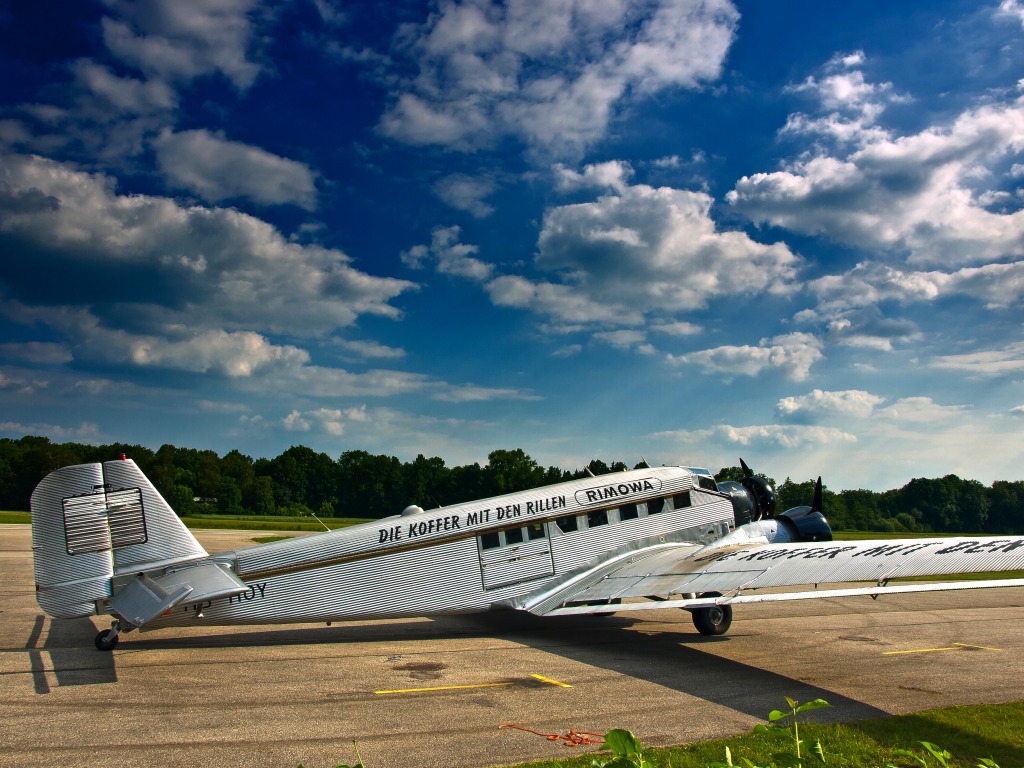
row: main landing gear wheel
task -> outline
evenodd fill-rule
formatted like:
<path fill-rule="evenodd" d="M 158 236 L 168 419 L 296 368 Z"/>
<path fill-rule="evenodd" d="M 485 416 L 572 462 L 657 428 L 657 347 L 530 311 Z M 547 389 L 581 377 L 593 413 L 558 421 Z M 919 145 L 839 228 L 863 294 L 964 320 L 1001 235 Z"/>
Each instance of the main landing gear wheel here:
<path fill-rule="evenodd" d="M 691 610 L 694 627 L 703 635 L 711 636 L 724 634 L 730 628 L 732 619 L 732 608 L 728 605 L 719 605 L 710 607 Z"/>
<path fill-rule="evenodd" d="M 119 636 L 109 629 L 98 632 L 95 638 L 95 645 L 98 650 L 107 652 L 112 651 L 118 642 Z"/>

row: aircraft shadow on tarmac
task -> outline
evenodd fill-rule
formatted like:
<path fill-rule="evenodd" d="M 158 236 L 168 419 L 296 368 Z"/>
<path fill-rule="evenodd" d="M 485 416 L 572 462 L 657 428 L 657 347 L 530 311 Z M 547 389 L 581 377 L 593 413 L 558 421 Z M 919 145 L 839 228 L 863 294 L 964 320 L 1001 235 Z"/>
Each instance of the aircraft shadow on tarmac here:
<path fill-rule="evenodd" d="M 885 716 L 886 712 L 836 692 L 702 650 L 716 644 L 730 642 L 728 637 L 705 637 L 692 630 L 643 632 L 630 628 L 640 620 L 624 617 L 578 617 L 591 620 L 572 623 L 576 617 L 526 617 L 519 630 L 511 629 L 502 633 L 502 637 L 594 667 L 608 670 L 675 690 L 693 697 L 763 720 L 771 710 L 783 708 L 785 695 L 802 702 L 818 698 L 827 700 L 833 707 L 808 713 L 807 718 L 823 722 L 837 722 Z M 482 624 L 503 624 L 510 618 L 499 614 L 486 614 L 474 618 Z M 537 636 L 533 633 L 544 625 L 538 622 L 549 622 L 549 630 Z"/>
<path fill-rule="evenodd" d="M 34 689 L 37 694 L 47 694 L 51 692 L 51 678 L 59 686 L 106 684 L 118 682 L 113 656 L 96 652 L 92 643 L 97 630 L 88 618 L 57 620 L 50 620 L 41 614 L 36 618 L 26 644 Z M 43 646 L 38 645 L 45 631 L 46 637 Z"/>
<path fill-rule="evenodd" d="M 691 631 L 647 633 L 630 629 L 641 620 L 630 617 L 537 617 L 512 611 L 483 614 L 439 617 L 429 621 L 392 621 L 354 624 L 342 623 L 329 627 L 286 627 L 201 635 L 133 636 L 125 639 L 133 650 L 337 644 L 348 644 L 388 640 L 407 641 L 487 636 L 521 644 L 578 662 L 660 685 L 759 719 L 784 704 L 784 695 L 802 701 L 821 697 L 829 702 L 833 708 L 814 712 L 810 718 L 825 721 L 848 721 L 887 715 L 878 708 L 815 685 L 703 651 L 700 647 L 729 641 L 727 637 L 704 637 Z"/>

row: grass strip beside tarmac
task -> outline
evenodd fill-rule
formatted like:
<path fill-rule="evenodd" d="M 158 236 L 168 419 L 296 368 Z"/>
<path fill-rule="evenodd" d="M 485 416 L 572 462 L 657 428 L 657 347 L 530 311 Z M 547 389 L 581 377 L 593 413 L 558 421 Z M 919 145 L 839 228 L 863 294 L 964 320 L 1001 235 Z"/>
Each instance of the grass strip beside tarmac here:
<path fill-rule="evenodd" d="M 913 766 L 922 764 L 895 754 L 897 750 L 908 750 L 927 759 L 926 766 L 938 765 L 919 743 L 926 740 L 954 754 L 950 765 L 956 768 L 975 768 L 981 758 L 991 758 L 1002 768 L 1021 768 L 1024 764 L 1024 701 L 1005 704 L 962 706 L 931 710 L 909 715 L 893 716 L 842 724 L 813 723 L 813 714 L 800 722 L 800 737 L 805 744 L 804 766 L 822 765 L 821 761 L 810 753 L 810 748 L 818 739 L 822 743 L 827 765 L 833 768 L 865 768 L 871 766 Z M 736 765 L 747 766 L 746 759 L 756 766 L 772 765 L 774 754 L 786 751 L 792 745 L 779 736 L 749 734 L 731 738 L 691 744 L 677 747 L 644 749 L 643 758 L 654 768 L 706 768 L 712 764 L 724 762 L 727 746 Z M 514 768 L 592 768 L 593 750 L 575 757 L 522 764 Z"/>
<path fill-rule="evenodd" d="M 22 512 L 0 511 L 0 524 L 31 524 L 31 516 L 29 512 Z"/>

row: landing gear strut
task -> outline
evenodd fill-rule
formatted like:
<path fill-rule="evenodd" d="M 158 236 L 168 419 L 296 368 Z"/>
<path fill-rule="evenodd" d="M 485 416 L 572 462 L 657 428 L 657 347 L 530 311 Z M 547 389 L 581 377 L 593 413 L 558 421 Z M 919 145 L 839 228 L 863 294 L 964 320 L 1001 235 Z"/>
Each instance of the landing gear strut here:
<path fill-rule="evenodd" d="M 732 608 L 728 605 L 717 605 L 709 607 L 691 610 L 694 627 L 703 635 L 722 635 L 730 629 L 732 618 Z"/>
<path fill-rule="evenodd" d="M 113 621 L 111 629 L 100 631 L 95 638 L 95 645 L 98 650 L 106 652 L 112 651 L 116 647 L 119 637 L 120 626 L 118 621 Z"/>

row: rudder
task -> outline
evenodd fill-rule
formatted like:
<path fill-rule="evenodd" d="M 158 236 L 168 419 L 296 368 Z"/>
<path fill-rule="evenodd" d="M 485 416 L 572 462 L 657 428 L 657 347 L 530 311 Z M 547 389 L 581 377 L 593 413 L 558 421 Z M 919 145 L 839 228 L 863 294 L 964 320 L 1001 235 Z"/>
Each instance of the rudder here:
<path fill-rule="evenodd" d="M 206 558 L 207 553 L 133 461 L 124 460 L 70 466 L 53 471 L 38 484 L 31 498 L 33 552 L 37 600 L 42 609 L 53 618 L 72 618 L 96 613 L 96 602 L 112 597 L 112 579 L 117 576 Z"/>

